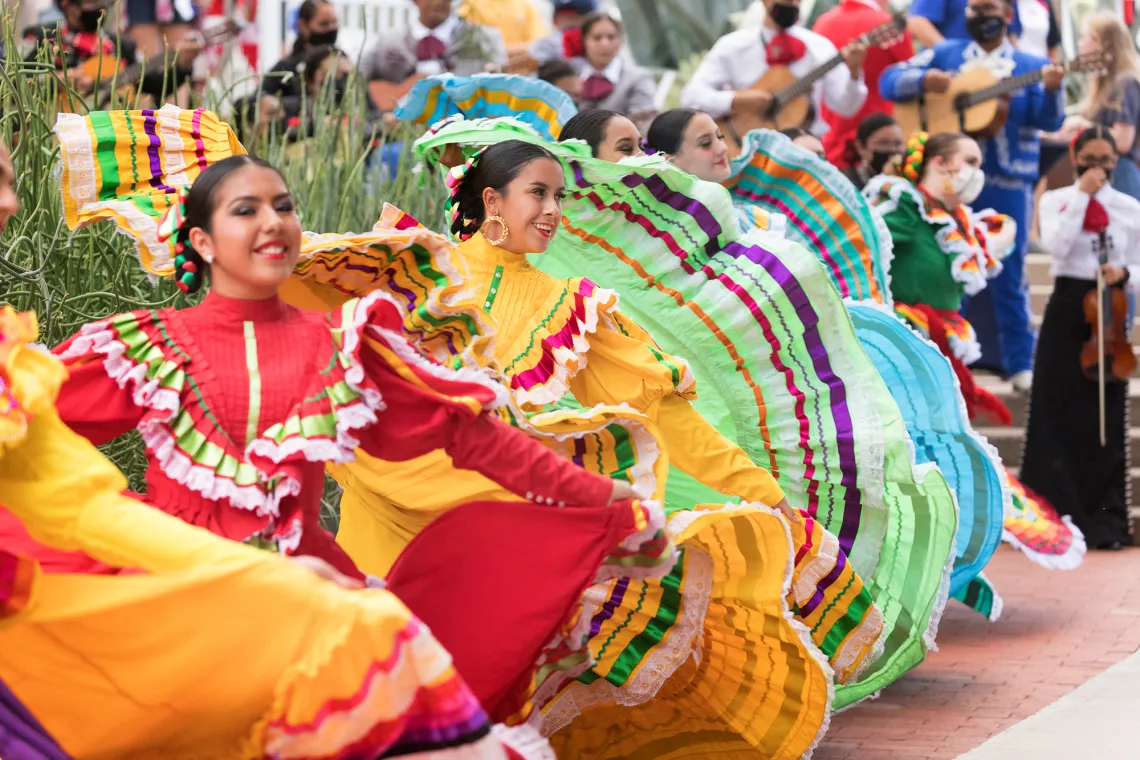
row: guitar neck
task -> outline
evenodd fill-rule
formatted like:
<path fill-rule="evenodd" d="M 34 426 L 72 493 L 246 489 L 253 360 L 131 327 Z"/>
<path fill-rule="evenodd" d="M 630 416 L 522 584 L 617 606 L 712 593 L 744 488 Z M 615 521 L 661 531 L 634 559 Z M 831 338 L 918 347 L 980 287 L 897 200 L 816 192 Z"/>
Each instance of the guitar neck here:
<path fill-rule="evenodd" d="M 1000 97 L 1041 81 L 1043 77 L 1043 71 L 1037 70 L 1003 80 L 995 84 L 971 93 L 965 98 L 967 107 Z"/>
<path fill-rule="evenodd" d="M 838 54 L 798 79 L 795 83 L 773 93 L 773 99 L 779 103 L 786 103 L 808 94 L 815 83 L 839 65 L 845 62 L 842 55 Z"/>

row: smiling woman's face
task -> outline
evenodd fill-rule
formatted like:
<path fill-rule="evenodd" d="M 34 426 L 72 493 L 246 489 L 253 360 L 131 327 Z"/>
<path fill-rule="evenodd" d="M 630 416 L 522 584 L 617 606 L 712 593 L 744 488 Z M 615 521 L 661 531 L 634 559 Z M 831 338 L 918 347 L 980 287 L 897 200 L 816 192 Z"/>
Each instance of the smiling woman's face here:
<path fill-rule="evenodd" d="M 501 193 L 487 187 L 483 192 L 484 207 L 488 218 L 498 216 L 506 222 L 508 235 L 500 246 L 505 250 L 520 254 L 545 252 L 558 228 L 562 215 L 562 203 L 565 196 L 565 180 L 562 165 L 550 158 L 536 158 L 523 167 Z M 495 230 L 488 230 L 488 237 L 494 239 L 500 232 L 496 224 Z"/>
<path fill-rule="evenodd" d="M 728 160 L 728 150 L 722 133 L 713 119 L 707 113 L 699 112 L 691 118 L 685 128 L 680 148 L 673 157 L 673 161 L 678 167 L 703 180 L 717 182 L 726 180 L 731 172 Z"/>

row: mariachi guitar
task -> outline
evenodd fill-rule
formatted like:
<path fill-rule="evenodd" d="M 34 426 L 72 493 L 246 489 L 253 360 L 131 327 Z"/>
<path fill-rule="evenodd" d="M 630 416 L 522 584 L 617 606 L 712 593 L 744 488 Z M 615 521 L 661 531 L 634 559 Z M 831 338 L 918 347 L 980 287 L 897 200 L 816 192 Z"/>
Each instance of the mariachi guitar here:
<path fill-rule="evenodd" d="M 989 69 L 980 67 L 954 74 L 947 93 L 925 93 L 912 100 L 896 104 L 894 115 L 906 135 L 917 131 L 936 132 L 960 132 L 981 138 L 991 138 L 1003 128 L 1008 117 L 1010 96 L 1015 92 L 1043 79 L 1043 69 L 999 80 Z M 1104 72 L 1108 61 L 1100 52 L 1080 56 L 1062 66 L 1065 73 L 1086 72 Z"/>
<path fill-rule="evenodd" d="M 771 94 L 771 102 L 767 109 L 750 114 L 732 113 L 717 121 L 727 143 L 730 157 L 740 155 L 743 135 L 755 129 L 780 129 L 803 126 L 812 112 L 811 92 L 814 85 L 832 70 L 845 62 L 841 52 L 799 78 L 786 66 L 771 66 L 749 90 L 763 91 Z M 858 38 L 853 44 L 888 47 L 898 41 L 905 27 L 905 15 L 900 14 Z"/>
<path fill-rule="evenodd" d="M 79 72 L 93 82 L 95 88 L 83 102 L 90 101 L 89 110 L 105 109 L 113 100 L 128 101 L 132 98 L 132 90 L 147 72 L 160 71 L 167 65 L 167 56 L 173 53 L 165 53 L 150 58 L 143 62 L 128 65 L 120 58 L 114 55 L 97 54 L 84 61 L 77 67 Z M 228 20 L 200 33 L 204 47 L 224 42 L 240 33 L 241 27 L 235 20 Z M 60 94 L 60 111 L 71 110 L 74 95 L 66 91 Z"/>

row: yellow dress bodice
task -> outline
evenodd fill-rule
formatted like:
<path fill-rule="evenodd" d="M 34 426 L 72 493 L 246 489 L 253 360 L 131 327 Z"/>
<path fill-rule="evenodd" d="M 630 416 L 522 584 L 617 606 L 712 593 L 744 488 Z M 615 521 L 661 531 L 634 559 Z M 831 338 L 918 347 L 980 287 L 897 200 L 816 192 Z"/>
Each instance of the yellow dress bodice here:
<path fill-rule="evenodd" d="M 664 353 L 646 332 L 617 309 L 617 295 L 583 278 L 561 281 L 539 271 L 522 255 L 491 246 L 479 233 L 459 245 L 469 298 L 488 316 L 495 330 L 490 354 L 509 387 L 517 409 L 533 415 L 571 397 L 584 407 L 623 405 L 646 421 L 654 453 L 721 493 L 774 506 L 784 495 L 769 471 L 755 465 L 742 450 L 710 426 L 688 402 L 695 396 L 693 377 L 685 360 Z M 383 576 L 408 541 L 440 514 L 467 501 L 519 498 L 477 473 L 455 469 L 442 450 L 405 462 L 380 462 L 357 451 L 357 461 L 329 469 L 344 488 L 338 541 L 365 572 Z M 612 475 L 627 468 L 620 455 L 611 455 L 598 469 Z"/>

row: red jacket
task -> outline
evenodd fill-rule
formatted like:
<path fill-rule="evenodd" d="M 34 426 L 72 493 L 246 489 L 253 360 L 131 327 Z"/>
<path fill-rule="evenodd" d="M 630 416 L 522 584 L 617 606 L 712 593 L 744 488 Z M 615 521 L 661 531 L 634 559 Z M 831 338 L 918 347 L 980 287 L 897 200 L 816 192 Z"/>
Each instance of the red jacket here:
<path fill-rule="evenodd" d="M 863 107 L 853 117 L 842 117 L 830 111 L 824 103 L 821 116 L 831 128 L 822 139 L 829 162 L 840 168 L 847 168 L 850 164 L 847 148 L 850 141 L 854 138 L 858 126 L 865 117 L 876 112 L 893 113 L 893 104 L 880 95 L 878 83 L 881 72 L 891 64 L 909 59 L 913 55 L 914 47 L 909 32 L 904 32 L 898 41 L 888 47 L 873 46 L 868 50 L 863 69 L 868 95 Z M 820 16 L 812 30 L 829 40 L 840 49 L 874 28 L 891 20 L 891 15 L 872 0 L 842 0 L 838 6 Z"/>

